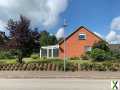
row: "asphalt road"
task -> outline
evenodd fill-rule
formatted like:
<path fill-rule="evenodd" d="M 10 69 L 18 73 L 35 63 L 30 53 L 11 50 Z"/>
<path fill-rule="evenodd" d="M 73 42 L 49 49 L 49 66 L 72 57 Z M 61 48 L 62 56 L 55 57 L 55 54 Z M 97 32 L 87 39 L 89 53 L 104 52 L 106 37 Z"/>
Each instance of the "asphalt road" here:
<path fill-rule="evenodd" d="M 0 79 L 0 90 L 112 90 L 111 87 L 111 82 L 110 78 L 108 81 L 108 79 L 104 80 L 94 79 L 74 79 L 70 78 L 72 79 L 68 78 L 61 79 L 55 78 L 57 79 Z"/>

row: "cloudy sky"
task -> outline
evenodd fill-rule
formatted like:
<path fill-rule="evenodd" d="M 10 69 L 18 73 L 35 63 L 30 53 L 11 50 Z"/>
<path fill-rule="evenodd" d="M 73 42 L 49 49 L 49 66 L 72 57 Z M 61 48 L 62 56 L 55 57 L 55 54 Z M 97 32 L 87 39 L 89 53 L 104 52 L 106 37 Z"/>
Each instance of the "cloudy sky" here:
<path fill-rule="evenodd" d="M 64 19 L 66 19 L 68 23 L 68 26 L 65 31 L 66 35 L 67 36 L 68 35 L 76 29 L 74 28 L 81 26 L 85 26 L 89 29 L 105 39 L 111 43 L 120 43 L 120 0 L 0 0 L 0 30 L 5 31 L 4 26 L 5 28 L 8 19 L 12 18 L 17 20 L 18 19 L 20 14 L 21 14 L 27 17 L 31 20 L 31 26 L 34 27 L 39 27 L 40 30 L 44 30 L 45 29 L 49 31 L 51 33 L 57 33 L 58 38 L 59 37 L 63 35 L 63 31 L 64 31 L 61 27 L 63 23 Z"/>

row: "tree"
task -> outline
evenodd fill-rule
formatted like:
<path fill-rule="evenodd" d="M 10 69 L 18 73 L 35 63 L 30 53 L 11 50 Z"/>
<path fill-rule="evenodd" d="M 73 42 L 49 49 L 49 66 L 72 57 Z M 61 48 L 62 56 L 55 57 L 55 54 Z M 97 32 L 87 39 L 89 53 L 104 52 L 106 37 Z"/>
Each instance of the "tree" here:
<path fill-rule="evenodd" d="M 43 46 L 47 46 L 48 44 L 49 33 L 46 31 L 42 31 L 40 34 L 40 45 Z"/>
<path fill-rule="evenodd" d="M 0 45 L 3 45 L 5 42 L 4 37 L 3 39 L 2 35 L 0 35 Z"/>
<path fill-rule="evenodd" d="M 8 40 L 8 38 L 5 34 L 5 32 L 0 31 L 0 48 L 3 48 L 5 44 Z"/>
<path fill-rule="evenodd" d="M 53 45 L 57 44 L 57 39 L 54 35 L 50 35 L 52 36 L 49 36 L 48 43 L 49 45 Z"/>
<path fill-rule="evenodd" d="M 12 19 L 11 18 L 8 22 L 7 29 L 9 30 L 10 34 L 10 39 L 8 43 L 7 44 L 7 48 L 10 49 L 14 49 L 16 52 L 19 64 L 20 63 L 22 63 L 22 60 L 25 55 L 26 57 L 26 55 L 31 53 L 34 46 L 34 41 L 33 37 L 31 33 L 30 24 L 30 20 L 29 20 L 25 17 L 21 15 L 20 18 L 20 20 L 16 21 L 15 21 Z"/>
<path fill-rule="evenodd" d="M 92 48 L 95 49 L 97 48 L 108 52 L 109 51 L 110 51 L 108 44 L 108 43 L 102 40 L 103 41 L 100 41 L 94 44 Z"/>
<path fill-rule="evenodd" d="M 57 39 L 54 35 L 50 35 L 47 31 L 42 31 L 40 34 L 40 45 L 42 46 L 53 45 L 57 44 Z"/>
<path fill-rule="evenodd" d="M 40 33 L 38 29 L 39 28 L 35 28 L 32 32 L 32 35 L 34 40 L 34 44 L 33 53 L 39 53 L 40 45 L 39 41 L 40 37 Z"/>

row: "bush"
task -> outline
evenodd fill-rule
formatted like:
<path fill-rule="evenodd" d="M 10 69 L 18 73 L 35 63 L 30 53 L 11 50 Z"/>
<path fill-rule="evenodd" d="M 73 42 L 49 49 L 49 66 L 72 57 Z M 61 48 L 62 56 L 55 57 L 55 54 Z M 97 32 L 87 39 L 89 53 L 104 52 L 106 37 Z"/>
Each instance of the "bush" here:
<path fill-rule="evenodd" d="M 88 60 L 89 58 L 87 54 L 85 55 L 81 55 L 81 59 L 84 60 Z"/>
<path fill-rule="evenodd" d="M 14 59 L 16 57 L 13 55 L 12 54 L 10 51 L 0 51 L 0 59 Z"/>
<path fill-rule="evenodd" d="M 32 54 L 31 57 L 33 59 L 38 59 L 39 57 L 40 56 L 36 54 Z"/>
<path fill-rule="evenodd" d="M 78 57 L 71 57 L 70 60 L 80 60 L 80 58 Z"/>
<path fill-rule="evenodd" d="M 95 49 L 97 48 L 108 52 L 110 51 L 110 49 L 107 42 L 106 42 L 102 40 L 103 41 L 100 41 L 96 43 L 95 42 L 92 48 Z"/>
<path fill-rule="evenodd" d="M 75 71 L 76 69 L 75 65 L 73 63 L 67 62 L 66 63 L 66 71 Z M 59 69 L 60 67 L 63 71 L 64 69 L 64 63 L 60 63 L 56 65 L 59 65 Z"/>
<path fill-rule="evenodd" d="M 90 57 L 95 61 L 101 61 L 108 60 L 112 59 L 111 53 L 110 52 L 106 52 L 103 50 L 96 48 L 94 49 L 92 49 L 92 51 L 88 53 L 87 53 L 89 57 Z"/>
<path fill-rule="evenodd" d="M 45 57 L 40 58 L 43 60 L 47 60 L 47 57 L 43 56 Z"/>

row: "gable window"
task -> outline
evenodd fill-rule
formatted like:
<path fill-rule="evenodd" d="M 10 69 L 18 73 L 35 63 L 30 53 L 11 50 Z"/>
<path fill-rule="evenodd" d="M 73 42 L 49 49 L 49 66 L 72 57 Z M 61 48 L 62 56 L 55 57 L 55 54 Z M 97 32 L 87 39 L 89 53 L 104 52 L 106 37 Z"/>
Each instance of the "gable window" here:
<path fill-rule="evenodd" d="M 85 40 L 86 38 L 86 34 L 79 34 L 79 40 Z"/>

